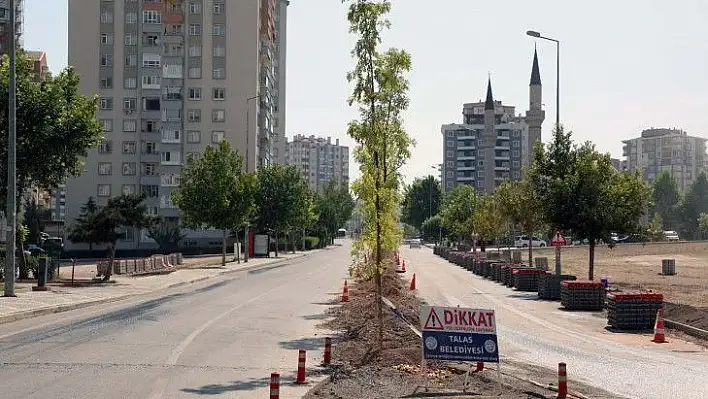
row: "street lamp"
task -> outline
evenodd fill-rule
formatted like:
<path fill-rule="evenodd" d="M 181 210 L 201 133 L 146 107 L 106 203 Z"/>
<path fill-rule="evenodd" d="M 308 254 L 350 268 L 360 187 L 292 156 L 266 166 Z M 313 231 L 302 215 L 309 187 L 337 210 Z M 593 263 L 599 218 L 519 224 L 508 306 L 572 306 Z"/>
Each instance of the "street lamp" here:
<path fill-rule="evenodd" d="M 433 186 L 435 182 L 434 178 L 435 177 L 431 175 L 429 179 L 430 180 L 429 189 L 429 218 L 433 217 L 432 216 L 432 202 Z M 442 226 L 439 226 L 439 232 L 438 243 L 442 243 Z M 441 165 L 431 165 L 431 168 L 438 171 L 441 171 L 442 167 Z"/>
<path fill-rule="evenodd" d="M 559 40 L 543 36 L 539 32 L 530 30 L 525 33 L 529 36 L 553 42 L 556 44 L 556 60 L 557 68 L 556 91 L 556 129 L 558 129 L 560 125 L 560 115 L 559 111 L 560 107 L 559 93 L 560 83 L 560 60 L 559 62 L 560 53 L 559 49 L 560 45 Z"/>
<path fill-rule="evenodd" d="M 245 163 L 245 172 L 249 172 L 250 139 L 249 141 L 250 133 L 250 101 L 258 99 L 263 95 L 259 94 L 254 96 L 246 98 L 246 140 Z M 250 242 L 249 239 L 249 222 L 247 219 L 244 229 L 244 262 L 247 263 L 249 259 Z"/>
<path fill-rule="evenodd" d="M 9 77 L 8 122 L 7 190 L 6 215 L 7 232 L 6 237 L 6 256 L 4 268 L 4 278 L 3 297 L 15 297 L 15 281 L 16 265 L 15 254 L 16 248 L 17 214 L 16 204 L 17 196 L 17 173 L 16 146 L 17 142 L 16 131 L 16 58 L 17 36 L 16 32 L 17 6 L 14 1 L 9 7 L 9 38 Z"/>

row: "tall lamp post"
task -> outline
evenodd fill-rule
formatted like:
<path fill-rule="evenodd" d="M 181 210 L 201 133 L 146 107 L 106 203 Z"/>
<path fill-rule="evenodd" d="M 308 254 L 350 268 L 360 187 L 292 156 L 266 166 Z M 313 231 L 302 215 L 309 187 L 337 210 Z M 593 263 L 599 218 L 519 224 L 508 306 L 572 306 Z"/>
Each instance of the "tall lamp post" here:
<path fill-rule="evenodd" d="M 260 98 L 262 94 L 259 94 L 254 96 L 246 98 L 246 140 L 245 163 L 245 171 L 249 173 L 250 147 L 250 102 Z M 249 222 L 247 219 L 244 229 L 244 262 L 247 263 L 249 259 L 250 242 L 249 237 Z"/>
<path fill-rule="evenodd" d="M 432 201 L 433 187 L 435 182 L 435 178 L 432 174 L 429 178 L 430 182 L 429 187 L 429 218 L 432 218 Z M 439 226 L 439 232 L 438 243 L 441 244 L 442 240 L 442 226 Z M 441 171 L 441 165 L 431 165 L 432 170 Z"/>
<path fill-rule="evenodd" d="M 8 164 L 7 199 L 6 220 L 7 224 L 6 247 L 6 252 L 3 296 L 8 297 L 15 297 L 14 288 L 16 263 L 15 259 L 16 245 L 16 223 L 17 217 L 16 202 L 17 198 L 16 175 L 16 81 L 16 46 L 17 42 L 16 27 L 16 11 L 17 3 L 13 0 L 9 8 L 9 28 L 10 32 L 9 49 L 9 83 L 8 136 Z"/>
<path fill-rule="evenodd" d="M 539 32 L 530 30 L 525 33 L 529 36 L 553 42 L 556 44 L 556 62 L 557 66 L 556 93 L 556 128 L 559 128 L 560 124 L 560 99 L 559 101 L 560 93 L 560 60 L 560 44 L 559 40 L 543 36 Z"/>

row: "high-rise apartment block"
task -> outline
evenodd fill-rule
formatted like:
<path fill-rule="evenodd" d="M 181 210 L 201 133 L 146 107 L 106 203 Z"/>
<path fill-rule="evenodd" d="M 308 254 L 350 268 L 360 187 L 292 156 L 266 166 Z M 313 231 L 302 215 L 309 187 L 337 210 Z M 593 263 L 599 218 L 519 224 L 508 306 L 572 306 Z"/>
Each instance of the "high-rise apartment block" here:
<path fill-rule="evenodd" d="M 623 141 L 623 161 L 625 169 L 632 172 L 639 170 L 644 180 L 650 183 L 663 171 L 668 171 L 675 179 L 680 189 L 685 190 L 689 188 L 698 174 L 707 170 L 706 166 L 706 139 L 700 137 L 690 136 L 683 130 L 663 128 L 653 128 L 642 131 L 640 137 Z"/>
<path fill-rule="evenodd" d="M 296 166 L 304 180 L 308 182 L 311 190 L 315 192 L 321 192 L 330 181 L 334 180 L 345 186 L 349 186 L 349 148 L 345 146 L 340 146 L 337 138 L 333 144 L 331 137 L 325 138 L 312 136 L 297 135 L 286 145 L 285 160 L 286 164 Z"/>
<path fill-rule="evenodd" d="M 287 9 L 290 3 L 288 0 L 277 0 L 276 11 L 276 28 L 275 53 L 274 62 L 275 64 L 274 73 L 277 79 L 277 87 L 275 88 L 274 105 L 275 109 L 274 116 L 274 133 L 275 135 L 273 153 L 273 157 L 276 163 L 285 164 L 285 148 L 287 144 L 287 140 L 285 132 L 286 126 L 286 67 L 287 45 Z"/>
<path fill-rule="evenodd" d="M 93 196 L 102 205 L 110 197 L 126 193 L 145 193 L 149 212 L 167 218 L 178 218 L 178 210 L 171 201 L 171 192 L 179 184 L 180 172 L 187 156 L 198 156 L 208 146 L 227 140 L 244 156 L 245 168 L 250 171 L 275 161 L 273 154 L 275 132 L 284 76 L 278 69 L 285 33 L 280 31 L 285 19 L 279 0 L 123 0 L 101 1 L 69 0 L 69 63 L 81 74 L 81 91 L 88 95 L 98 95 L 100 99 L 98 116 L 104 128 L 105 141 L 87 157 L 83 175 L 68 181 L 66 187 L 66 219 L 69 224 L 79 215 L 81 205 Z M 118 247 L 129 249 L 152 241 L 143 234 L 128 230 Z"/>
<path fill-rule="evenodd" d="M 541 83 L 536 51 L 534 53 L 530 87 L 530 106 L 525 117 L 515 114 L 515 107 L 506 105 L 494 100 L 492 91 L 491 80 L 488 82 L 486 100 L 463 105 L 463 124 L 444 124 L 441 130 L 443 137 L 443 168 L 442 181 L 444 189 L 448 191 L 461 184 L 473 185 L 480 192 L 491 193 L 505 180 L 522 178 L 523 167 L 530 163 L 533 146 L 541 139 L 541 125 L 546 115 L 541 106 Z"/>
<path fill-rule="evenodd" d="M 6 54 L 9 49 L 10 32 L 14 31 L 10 28 L 10 5 L 12 0 L 0 0 L 0 53 Z M 24 10 L 25 4 L 25 0 L 14 0 L 16 12 L 16 24 L 14 30 L 17 39 L 17 45 L 21 47 L 23 43 Z"/>

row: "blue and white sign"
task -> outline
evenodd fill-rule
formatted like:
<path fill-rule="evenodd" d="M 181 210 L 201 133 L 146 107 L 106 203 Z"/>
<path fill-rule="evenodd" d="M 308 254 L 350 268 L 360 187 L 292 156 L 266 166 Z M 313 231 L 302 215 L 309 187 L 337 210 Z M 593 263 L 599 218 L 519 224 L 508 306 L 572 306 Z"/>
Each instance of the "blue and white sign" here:
<path fill-rule="evenodd" d="M 453 307 L 422 306 L 420 315 L 422 334 L 423 358 L 429 360 L 483 362 L 499 362 L 499 358 L 495 316 L 494 310 Z"/>

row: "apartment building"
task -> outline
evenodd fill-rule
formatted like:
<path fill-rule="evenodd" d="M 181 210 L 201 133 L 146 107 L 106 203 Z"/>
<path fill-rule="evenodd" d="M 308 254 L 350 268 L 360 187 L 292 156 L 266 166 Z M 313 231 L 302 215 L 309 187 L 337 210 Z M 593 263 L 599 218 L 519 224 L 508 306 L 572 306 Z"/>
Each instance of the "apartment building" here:
<path fill-rule="evenodd" d="M 639 170 L 645 181 L 651 183 L 661 171 L 669 171 L 675 179 L 681 191 L 689 188 L 698 174 L 707 170 L 706 147 L 706 139 L 694 136 L 689 136 L 687 132 L 679 129 L 659 128 L 652 128 L 642 131 L 640 137 L 622 141 L 623 145 L 624 168 L 631 172 Z"/>
<path fill-rule="evenodd" d="M 273 156 L 276 163 L 281 164 L 285 164 L 285 154 L 287 142 L 286 131 L 286 67 L 287 45 L 287 9 L 290 3 L 288 0 L 277 0 L 276 11 L 275 62 L 274 74 L 277 81 L 274 99 L 275 110 L 274 115 L 274 141 Z"/>
<path fill-rule="evenodd" d="M 296 166 L 304 179 L 308 182 L 311 190 L 315 192 L 321 192 L 330 181 L 335 180 L 348 187 L 349 183 L 349 147 L 339 145 L 339 138 L 332 142 L 331 136 L 326 138 L 298 134 L 286 145 L 285 160 L 286 164 Z"/>
<path fill-rule="evenodd" d="M 9 51 L 9 40 L 10 36 L 9 34 L 12 30 L 10 27 L 10 0 L 0 0 L 0 53 L 5 54 Z M 24 14 L 25 0 L 14 0 L 16 8 L 16 21 L 15 32 L 17 39 L 17 45 L 22 48 L 23 44 Z"/>
<path fill-rule="evenodd" d="M 81 89 L 84 94 L 100 96 L 98 116 L 103 126 L 105 141 L 88 155 L 83 175 L 68 181 L 65 190 L 67 223 L 71 223 L 79 214 L 81 205 L 91 196 L 103 205 L 111 196 L 141 192 L 146 194 L 149 213 L 176 219 L 180 213 L 171 201 L 171 193 L 179 183 L 181 169 L 187 157 L 198 156 L 208 146 L 227 140 L 244 156 L 245 168 L 250 171 L 272 162 L 276 85 L 275 71 L 276 41 L 276 0 L 108 0 L 99 1 L 69 0 L 69 62 L 81 75 Z M 129 249 L 152 241 L 143 234 L 127 229 L 119 248 Z"/>
<path fill-rule="evenodd" d="M 514 106 L 505 105 L 500 101 L 494 101 L 490 77 L 488 82 L 485 101 L 463 104 L 462 114 L 463 120 L 461 124 L 454 123 L 442 125 L 443 144 L 442 185 L 447 192 L 460 184 L 471 185 L 481 192 L 492 194 L 503 181 L 511 179 L 517 180 L 522 178 L 523 167 L 530 164 L 534 145 L 541 140 L 541 126 L 545 118 L 545 112 L 542 108 L 542 89 L 537 54 L 534 50 L 530 83 L 530 103 L 526 116 L 516 115 Z"/>

